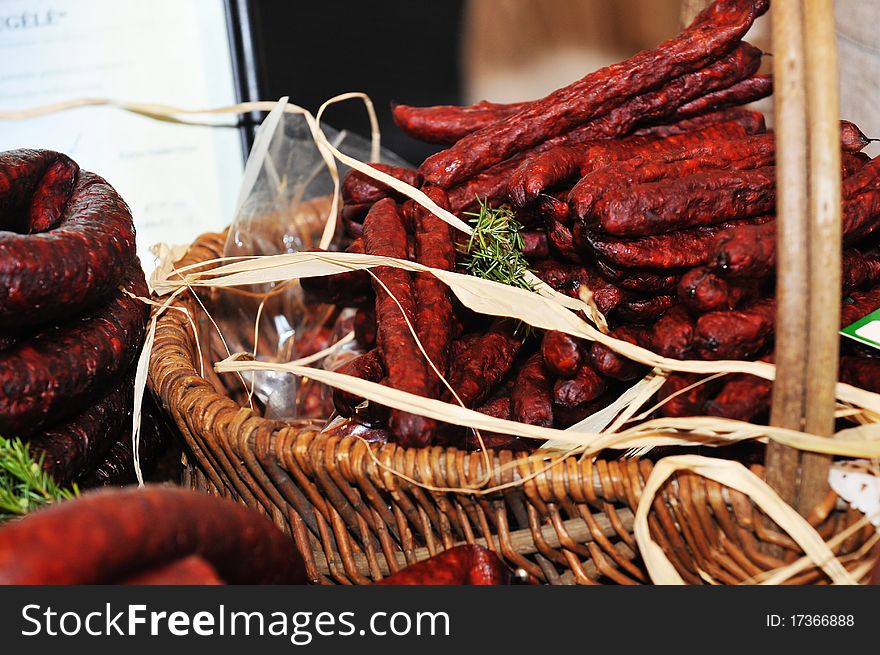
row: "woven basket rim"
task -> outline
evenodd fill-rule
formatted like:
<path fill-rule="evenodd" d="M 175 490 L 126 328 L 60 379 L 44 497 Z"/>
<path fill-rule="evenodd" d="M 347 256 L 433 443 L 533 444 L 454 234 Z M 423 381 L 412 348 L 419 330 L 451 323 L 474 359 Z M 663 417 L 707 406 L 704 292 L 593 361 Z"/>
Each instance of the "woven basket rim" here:
<path fill-rule="evenodd" d="M 609 461 L 571 454 L 548 466 L 522 452 L 502 451 L 474 452 L 448 447 L 406 448 L 393 443 L 368 445 L 359 438 L 333 436 L 291 422 L 266 419 L 220 392 L 197 370 L 195 339 L 189 317 L 182 312 L 168 310 L 159 317 L 147 382 L 182 432 L 212 492 L 231 496 L 268 514 L 293 537 L 301 552 L 307 552 L 307 566 L 314 581 L 325 581 L 328 574 L 335 579 L 360 583 L 381 577 L 391 564 L 372 559 L 370 565 L 357 565 L 350 549 L 356 540 L 366 503 L 382 513 L 381 494 L 391 494 L 394 505 L 387 516 L 374 519 L 392 526 L 402 513 L 412 526 L 429 519 L 425 535 L 437 530 L 433 517 L 419 516 L 423 503 L 412 504 L 406 496 L 442 496 L 451 491 L 455 495 L 484 494 L 502 483 L 511 485 L 543 516 L 554 515 L 554 508 L 587 503 L 605 506 L 619 536 L 623 527 L 620 511 L 635 512 L 654 464 L 646 458 Z M 682 547 L 675 532 L 682 507 L 691 507 L 692 519 L 703 522 L 707 499 L 722 500 L 740 526 L 749 526 L 760 542 L 797 550 L 792 538 L 761 522 L 762 513 L 747 496 L 692 473 L 678 473 L 654 499 L 655 523 L 651 529 L 680 572 L 690 565 L 675 554 Z M 197 264 L 221 255 L 226 233 L 206 233 L 197 238 L 177 265 Z M 840 527 L 840 512 L 835 511 L 837 497 L 831 491 L 807 519 L 827 539 Z M 518 562 L 506 527 L 495 535 L 482 529 L 489 546 L 497 538 L 502 552 L 511 562 Z M 410 534 L 409 546 L 396 555 L 409 561 L 417 551 L 432 554 L 438 544 L 418 546 Z M 746 556 L 754 562 L 783 562 L 744 542 Z M 191 312 L 199 312 L 199 304 L 181 295 L 175 302 Z M 309 516 L 318 521 L 336 520 L 332 528 L 308 523 Z M 544 527 L 529 526 L 536 544 Z M 801 575 L 802 580 L 816 579 L 815 569 Z M 507 491 L 479 497 L 505 499 Z M 486 472 L 488 484 L 476 486 Z M 341 559 L 344 573 L 337 568 Z"/>

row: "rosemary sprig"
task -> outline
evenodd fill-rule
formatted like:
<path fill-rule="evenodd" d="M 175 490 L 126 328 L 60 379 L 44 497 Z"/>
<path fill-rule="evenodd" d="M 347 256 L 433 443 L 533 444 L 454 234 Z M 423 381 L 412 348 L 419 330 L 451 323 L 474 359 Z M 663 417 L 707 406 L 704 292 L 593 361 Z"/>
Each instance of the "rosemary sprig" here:
<path fill-rule="evenodd" d="M 529 271 L 528 263 L 523 254 L 522 225 L 515 220 L 513 211 L 506 205 L 496 208 L 490 207 L 487 201 L 480 200 L 480 212 L 467 212 L 466 215 L 474 217 L 468 221 L 475 227 L 466 247 L 459 246 L 459 251 L 465 255 L 463 267 L 469 274 L 511 286 L 519 287 L 534 291 L 534 285 L 526 279 L 525 274 Z"/>
<path fill-rule="evenodd" d="M 514 213 L 507 204 L 496 208 L 489 207 L 488 201 L 478 199 L 480 209 L 478 213 L 466 212 L 474 229 L 466 247 L 459 245 L 459 250 L 465 257 L 462 265 L 466 272 L 472 275 L 511 286 L 523 288 L 532 291 L 536 290 L 535 285 L 526 279 L 526 273 L 529 272 L 528 263 L 523 254 L 522 226 L 514 217 Z M 534 331 L 530 325 L 518 320 L 513 334 L 525 339 L 532 335 Z"/>
<path fill-rule="evenodd" d="M 10 440 L 0 437 L 0 522 L 25 514 L 52 502 L 70 499 L 78 495 L 79 491 L 75 484 L 69 489 L 60 488 L 43 468 L 43 455 L 36 461 L 31 455 L 26 445 L 19 439 Z"/>

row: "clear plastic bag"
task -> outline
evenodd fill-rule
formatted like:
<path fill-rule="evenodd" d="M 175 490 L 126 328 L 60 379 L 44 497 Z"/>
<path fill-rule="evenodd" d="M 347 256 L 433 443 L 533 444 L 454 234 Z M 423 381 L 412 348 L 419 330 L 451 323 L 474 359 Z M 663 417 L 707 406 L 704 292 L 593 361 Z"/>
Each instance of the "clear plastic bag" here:
<path fill-rule="evenodd" d="M 333 179 L 316 145 L 304 115 L 284 112 L 288 99 L 283 98 L 260 126 L 246 166 L 233 221 L 226 240 L 224 256 L 230 257 L 290 253 L 318 248 L 332 202 Z M 341 311 L 334 306 L 305 304 L 297 281 L 284 283 L 223 290 L 212 314 L 230 352 L 250 352 L 258 359 L 269 361 L 288 361 L 307 356 L 324 349 L 346 334 L 342 331 L 347 322 L 350 328 L 353 311 Z M 265 417 L 279 419 L 318 418 L 317 412 L 330 408 L 329 391 L 303 388 L 309 383 L 284 373 L 260 372 L 247 374 L 243 380 L 253 398 L 263 406 Z M 321 126 L 331 144 L 342 152 L 361 161 L 369 161 L 371 151 L 371 141 L 352 133 Z M 358 353 L 351 343 L 338 348 L 328 360 L 328 368 L 334 368 Z M 409 164 L 383 149 L 379 158 L 382 163 L 404 166 Z M 344 248 L 341 229 L 337 229 L 329 250 Z M 337 162 L 340 182 L 349 168 Z"/>

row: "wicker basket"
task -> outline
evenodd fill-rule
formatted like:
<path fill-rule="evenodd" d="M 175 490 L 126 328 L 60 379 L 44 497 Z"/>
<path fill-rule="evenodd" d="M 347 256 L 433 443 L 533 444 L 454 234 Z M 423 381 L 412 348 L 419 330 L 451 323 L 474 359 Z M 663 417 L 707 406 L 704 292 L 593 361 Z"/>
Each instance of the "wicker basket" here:
<path fill-rule="evenodd" d="M 309 575 L 313 581 L 364 584 L 460 543 L 481 543 L 498 552 L 505 560 L 551 584 L 610 582 L 628 584 L 648 581 L 632 533 L 633 517 L 652 464 L 645 460 L 610 461 L 570 458 L 545 471 L 521 453 L 494 452 L 490 485 L 526 481 L 490 496 L 430 492 L 387 470 L 435 487 L 458 488 L 477 481 L 485 474 L 483 455 L 455 449 L 405 449 L 392 444 L 377 447 L 375 455 L 388 469 L 378 466 L 361 440 L 321 435 L 314 427 L 267 420 L 229 398 L 219 380 L 210 373 L 210 353 L 204 353 L 207 379 L 200 376 L 195 340 L 189 320 L 180 312 L 166 312 L 159 319 L 150 369 L 150 386 L 179 428 L 188 446 L 186 485 L 232 498 L 263 511 L 291 536 L 306 559 Z M 740 583 L 802 555 L 795 543 L 768 522 L 744 495 L 690 473 L 675 476 L 656 498 L 650 520 L 652 532 L 686 582 L 701 583 L 700 570 L 725 583 Z M 861 518 L 861 513 L 839 510 L 832 493 L 810 514 L 810 521 L 826 539 Z M 180 266 L 219 257 L 225 239 L 223 234 L 207 234 L 195 242 Z M 856 566 L 862 559 L 850 557 L 873 531 L 870 525 L 834 549 L 849 565 Z M 200 304 L 183 298 L 180 302 L 199 323 L 208 323 Z M 821 571 L 812 567 L 791 581 L 805 583 L 825 580 Z M 211 308 L 211 294 L 201 300 Z"/>
<path fill-rule="evenodd" d="M 320 434 L 314 426 L 267 420 L 231 399 L 210 364 L 213 360 L 202 339 L 204 362 L 198 362 L 196 339 L 187 316 L 174 310 L 159 317 L 149 374 L 149 386 L 178 426 L 187 444 L 185 484 L 261 509 L 292 537 L 305 559 L 311 580 L 323 583 L 364 584 L 461 543 L 480 543 L 494 550 L 505 560 L 550 584 L 639 583 L 649 582 L 633 533 L 634 514 L 653 464 L 646 460 L 597 461 L 571 456 L 546 471 L 522 453 L 494 452 L 487 472 L 485 455 L 444 448 L 407 449 L 392 445 L 374 446 L 374 459 L 363 441 Z M 744 495 L 693 473 L 679 473 L 670 478 L 654 499 L 648 519 L 651 534 L 686 583 L 703 583 L 707 577 L 724 584 L 750 581 L 803 555 L 799 547 Z M 809 225 L 796 207 L 779 207 L 779 301 L 792 311 L 778 327 L 774 423 L 797 428 L 805 415 L 810 431 L 829 433 L 820 423 L 833 425 L 833 390 L 837 343 L 835 319 L 821 316 L 824 292 L 816 283 L 798 291 L 809 265 L 798 237 L 807 238 Z M 810 504 L 799 508 L 826 541 L 863 517 L 844 506 L 824 483 L 828 461 L 798 463 L 797 452 L 771 447 L 768 452 L 768 479 L 788 499 L 799 465 L 805 480 L 816 479 Z M 807 196 L 805 176 L 790 166 L 792 161 L 804 171 L 806 154 L 790 156 L 804 140 L 794 119 L 778 131 L 780 175 L 789 174 L 788 194 Z M 802 38 L 799 33 L 776 41 L 778 111 L 806 112 L 807 99 L 792 97 L 784 65 L 787 57 L 804 58 L 803 51 L 786 47 Z M 795 356 L 808 328 L 815 331 L 824 320 L 824 353 L 832 355 L 833 368 L 804 380 L 804 365 Z M 869 525 L 833 542 L 832 549 L 849 570 L 862 565 L 871 557 L 864 546 L 874 530 Z M 840 243 L 814 234 L 809 267 L 824 262 L 823 274 L 840 268 Z M 179 265 L 197 263 L 221 256 L 223 234 L 206 234 L 197 240 Z M 505 490 L 486 495 L 429 491 L 409 479 L 436 488 L 461 488 L 489 474 L 491 486 L 506 484 Z M 211 333 L 202 306 L 183 293 L 177 302 L 195 319 L 198 332 Z M 837 138 L 836 117 L 813 114 L 809 132 Z M 823 570 L 810 566 L 788 581 L 794 583 L 827 582 Z M 830 88 L 837 83 L 835 76 L 813 83 L 813 89 Z M 818 316 L 807 321 L 805 294 Z M 216 291 L 201 298 L 208 308 L 218 300 Z M 828 175 L 838 175 L 833 164 L 823 167 Z M 798 327 L 794 315 L 800 306 L 802 313 Z M 820 343 L 812 332 L 809 344 Z"/>

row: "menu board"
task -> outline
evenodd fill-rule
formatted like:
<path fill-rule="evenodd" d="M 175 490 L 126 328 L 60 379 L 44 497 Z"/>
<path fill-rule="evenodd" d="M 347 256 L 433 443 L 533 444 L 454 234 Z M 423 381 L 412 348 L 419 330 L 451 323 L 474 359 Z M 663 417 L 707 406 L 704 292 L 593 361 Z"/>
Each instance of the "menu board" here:
<path fill-rule="evenodd" d="M 167 104 L 196 109 L 234 104 L 237 98 L 225 3 L 221 0 L 0 0 L 0 110 L 16 110 L 84 97 Z M 138 235 L 138 253 L 147 272 L 154 268 L 149 246 L 160 241 L 173 244 L 189 243 L 201 232 L 221 229 L 230 222 L 244 163 L 243 143 L 233 115 L 218 120 L 224 127 L 189 126 L 156 120 L 110 107 L 86 107 L 21 121 L 0 120 L 0 150 L 19 148 L 45 148 L 65 152 L 85 169 L 100 174 L 112 184 L 131 207 Z"/>

